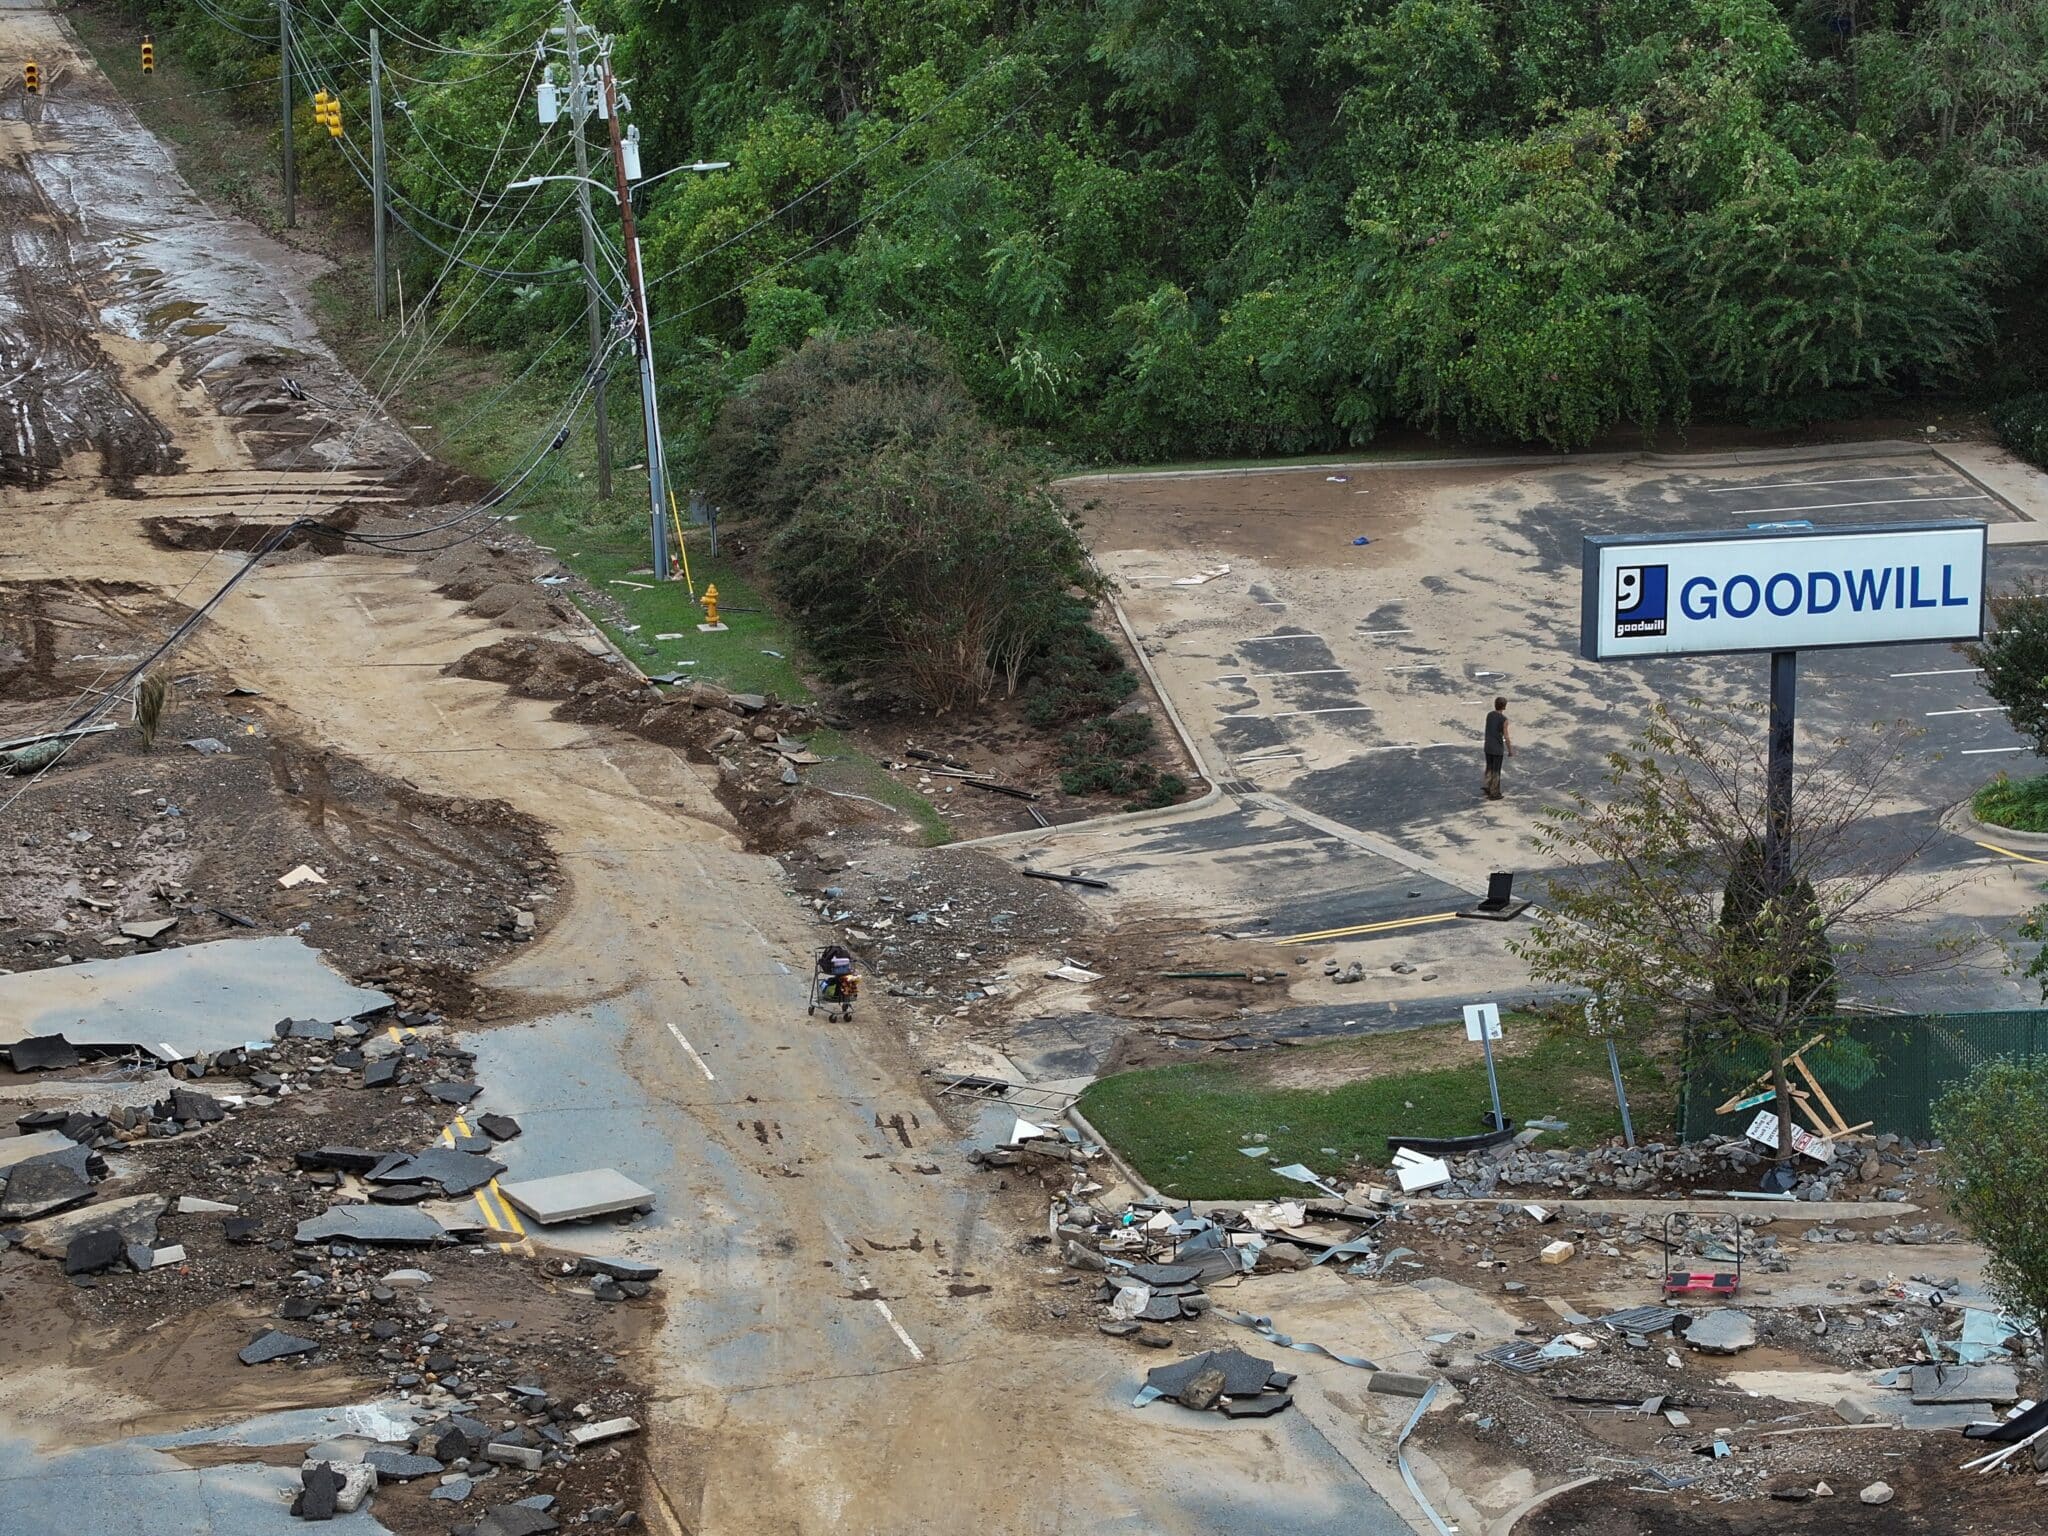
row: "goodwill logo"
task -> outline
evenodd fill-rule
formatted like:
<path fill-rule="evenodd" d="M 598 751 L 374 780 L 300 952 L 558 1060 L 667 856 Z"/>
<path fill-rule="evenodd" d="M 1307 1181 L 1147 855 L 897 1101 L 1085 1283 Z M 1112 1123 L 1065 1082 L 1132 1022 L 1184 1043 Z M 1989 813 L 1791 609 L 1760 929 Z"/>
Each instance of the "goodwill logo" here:
<path fill-rule="evenodd" d="M 1616 573 L 1614 634 L 1618 638 L 1664 636 L 1668 629 L 1669 566 L 1664 564 L 1618 567 Z"/>

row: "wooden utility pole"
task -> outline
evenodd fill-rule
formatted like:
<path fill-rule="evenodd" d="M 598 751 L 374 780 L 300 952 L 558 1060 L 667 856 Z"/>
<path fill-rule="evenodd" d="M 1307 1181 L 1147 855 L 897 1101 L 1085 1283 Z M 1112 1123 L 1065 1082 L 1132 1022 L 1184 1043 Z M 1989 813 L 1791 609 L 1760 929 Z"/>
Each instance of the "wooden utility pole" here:
<path fill-rule="evenodd" d="M 625 255 L 629 294 L 634 312 L 639 359 L 650 496 L 652 568 L 657 582 L 669 579 L 668 529 L 664 495 L 665 467 L 662 462 L 661 443 L 650 320 L 644 289 L 630 185 L 626 173 L 615 80 L 608 52 L 600 60 Z"/>
<path fill-rule="evenodd" d="M 279 32 L 279 67 L 282 140 L 283 225 L 287 228 L 295 227 L 296 170 L 293 129 L 292 40 L 291 0 L 277 0 Z"/>
<path fill-rule="evenodd" d="M 372 146 L 373 231 L 373 286 L 375 315 L 380 321 L 387 315 L 387 180 L 381 90 L 381 55 L 379 30 L 371 27 L 368 34 L 370 65 L 370 92 L 369 111 Z"/>
<path fill-rule="evenodd" d="M 580 59 L 581 27 L 574 5 L 565 1 L 563 31 L 570 69 L 570 104 L 582 232 L 582 259 L 586 289 L 586 312 L 590 366 L 593 377 L 593 403 L 598 497 L 609 501 L 612 491 L 612 465 L 605 377 L 600 366 L 604 343 L 604 294 L 597 267 L 597 237 L 592 210 L 585 125 L 589 110 L 588 83 Z"/>

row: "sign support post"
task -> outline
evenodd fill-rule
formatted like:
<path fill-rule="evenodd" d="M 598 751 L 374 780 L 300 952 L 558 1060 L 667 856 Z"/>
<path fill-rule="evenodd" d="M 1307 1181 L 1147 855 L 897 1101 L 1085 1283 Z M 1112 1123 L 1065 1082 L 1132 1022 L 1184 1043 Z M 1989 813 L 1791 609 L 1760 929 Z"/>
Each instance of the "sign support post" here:
<path fill-rule="evenodd" d="M 1489 1003 L 1466 1005 L 1463 1011 L 1469 1039 L 1476 1039 L 1482 1044 L 1492 1105 L 1492 1128 L 1497 1131 L 1506 1128 L 1504 1119 L 1491 1043 L 1501 1032 L 1498 1004 Z"/>
<path fill-rule="evenodd" d="M 1798 651 L 1791 649 L 1771 653 L 1766 838 L 1764 861 L 1767 889 L 1774 897 L 1784 894 L 1791 866 L 1790 838 L 1792 810 Z"/>

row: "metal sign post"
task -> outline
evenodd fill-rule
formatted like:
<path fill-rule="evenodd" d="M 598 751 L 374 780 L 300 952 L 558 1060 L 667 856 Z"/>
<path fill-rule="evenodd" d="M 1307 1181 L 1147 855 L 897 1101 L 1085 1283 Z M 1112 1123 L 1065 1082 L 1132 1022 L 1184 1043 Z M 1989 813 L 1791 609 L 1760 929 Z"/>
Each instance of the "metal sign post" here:
<path fill-rule="evenodd" d="M 1475 1040 L 1482 1044 L 1492 1105 L 1492 1129 L 1503 1130 L 1506 1124 L 1502 1108 L 1491 1041 L 1502 1036 L 1498 1005 L 1491 1003 L 1466 1005 L 1463 1010 L 1468 1040 Z"/>

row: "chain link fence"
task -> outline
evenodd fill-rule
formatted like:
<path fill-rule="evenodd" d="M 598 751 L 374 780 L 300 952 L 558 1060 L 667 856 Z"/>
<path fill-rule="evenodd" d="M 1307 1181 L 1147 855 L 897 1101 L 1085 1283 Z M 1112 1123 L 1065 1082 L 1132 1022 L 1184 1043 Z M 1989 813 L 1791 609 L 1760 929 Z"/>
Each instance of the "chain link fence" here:
<path fill-rule="evenodd" d="M 1889 1132 L 1918 1139 L 1931 1138 L 1933 1108 L 1942 1096 L 1981 1062 L 2002 1056 L 2031 1057 L 2048 1047 L 2048 1009 L 2021 1009 L 1971 1013 L 1856 1017 L 1837 1038 L 1806 1051 L 1802 1059 L 1849 1126 L 1871 1121 L 1870 1134 Z M 1770 1067 L 1763 1049 L 1746 1047 L 1690 1066 L 1681 1085 L 1679 1123 L 1682 1140 L 1695 1140 L 1711 1134 L 1741 1134 L 1762 1106 L 1722 1115 L 1716 1112 L 1723 1103 L 1764 1089 L 1749 1086 Z M 1816 1129 L 1811 1113 L 1794 1112 L 1799 1123 Z M 1794 1087 L 1807 1087 L 1796 1072 L 1790 1074 Z"/>

